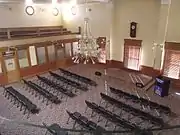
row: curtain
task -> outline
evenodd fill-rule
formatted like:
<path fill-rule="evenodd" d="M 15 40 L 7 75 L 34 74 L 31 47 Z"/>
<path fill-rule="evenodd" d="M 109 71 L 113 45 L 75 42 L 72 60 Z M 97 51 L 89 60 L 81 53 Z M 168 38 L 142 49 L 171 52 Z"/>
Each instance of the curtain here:
<path fill-rule="evenodd" d="M 140 62 L 140 52 L 141 46 L 137 46 L 125 45 L 124 50 L 124 66 L 127 68 L 135 70 L 139 70 Z"/>
<path fill-rule="evenodd" d="M 164 76 L 165 76 L 176 79 L 180 79 L 180 50 L 174 50 L 166 49 L 165 52 L 164 66 L 163 71 Z"/>

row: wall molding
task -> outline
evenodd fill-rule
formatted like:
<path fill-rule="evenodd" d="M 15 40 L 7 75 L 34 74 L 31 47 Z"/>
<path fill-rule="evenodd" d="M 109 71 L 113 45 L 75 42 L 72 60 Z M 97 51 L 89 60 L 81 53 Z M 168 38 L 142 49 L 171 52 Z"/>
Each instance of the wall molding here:
<path fill-rule="evenodd" d="M 142 40 L 132 39 L 124 39 L 124 46 L 141 46 L 142 42 Z"/>

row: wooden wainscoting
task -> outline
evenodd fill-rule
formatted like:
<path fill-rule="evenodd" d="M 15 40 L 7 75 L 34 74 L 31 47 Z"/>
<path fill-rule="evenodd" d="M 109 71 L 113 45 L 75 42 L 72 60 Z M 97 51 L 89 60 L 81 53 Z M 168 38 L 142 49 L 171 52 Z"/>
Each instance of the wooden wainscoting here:
<path fill-rule="evenodd" d="M 50 62 L 38 65 L 37 65 L 30 67 L 20 69 L 20 74 L 21 78 L 26 77 L 33 76 L 37 74 L 47 72 L 49 70 L 57 69 L 56 68 L 56 61 L 52 62 Z"/>
<path fill-rule="evenodd" d="M 153 67 L 149 67 L 147 66 L 141 65 L 140 69 L 141 73 L 142 73 L 149 76 L 155 77 L 161 75 L 161 70 L 154 69 Z"/>
<path fill-rule="evenodd" d="M 0 84 L 3 85 L 7 84 L 8 83 L 8 79 L 6 74 L 5 76 L 2 72 L 0 75 Z"/>
<path fill-rule="evenodd" d="M 106 63 L 106 67 L 109 68 L 117 68 L 125 70 L 131 72 L 140 72 L 146 75 L 150 76 L 155 77 L 161 74 L 160 70 L 153 69 L 153 67 L 150 67 L 142 65 L 141 66 L 140 70 L 138 71 L 125 68 L 123 62 L 114 60 L 107 60 Z"/>
<path fill-rule="evenodd" d="M 61 67 L 64 68 L 74 65 L 74 64 L 71 57 L 67 58 L 66 58 L 59 60 L 56 61 L 56 69 Z"/>
<path fill-rule="evenodd" d="M 50 70 L 55 70 L 61 67 L 61 68 L 65 68 L 73 65 L 73 63 L 71 59 L 72 58 L 66 58 L 52 62 L 49 62 L 42 64 L 29 67 L 20 69 L 20 76 L 21 78 L 25 77 L 29 77 L 39 74 L 44 73 Z"/>
<path fill-rule="evenodd" d="M 114 60 L 106 60 L 107 68 L 124 68 L 124 66 L 123 62 Z"/>
<path fill-rule="evenodd" d="M 162 75 L 162 71 L 160 70 L 154 69 L 153 67 L 149 67 L 147 66 L 141 65 L 140 71 L 135 71 L 128 69 L 124 67 L 123 62 L 114 60 L 107 60 L 106 63 L 106 68 L 117 68 L 132 72 L 139 72 L 149 76 L 156 77 L 160 75 Z M 180 79 L 174 79 L 166 77 L 164 78 L 166 78 L 172 81 L 171 82 L 172 87 L 176 88 L 180 88 Z"/>

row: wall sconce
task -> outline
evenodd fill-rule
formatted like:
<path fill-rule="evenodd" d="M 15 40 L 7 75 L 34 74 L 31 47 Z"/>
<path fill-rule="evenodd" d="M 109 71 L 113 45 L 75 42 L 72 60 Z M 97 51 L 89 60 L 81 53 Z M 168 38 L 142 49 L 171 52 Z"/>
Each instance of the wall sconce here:
<path fill-rule="evenodd" d="M 46 10 L 43 8 L 38 9 L 41 11 L 39 12 L 44 12 Z"/>
<path fill-rule="evenodd" d="M 163 51 L 164 44 L 160 44 L 154 43 L 152 49 L 153 50 L 157 48 L 158 47 L 160 47 L 161 51 Z"/>
<path fill-rule="evenodd" d="M 35 11 L 33 7 L 31 6 L 27 6 L 25 10 L 28 15 L 33 15 Z"/>
<path fill-rule="evenodd" d="M 76 15 L 77 13 L 77 7 L 76 6 L 72 6 L 71 11 L 72 15 Z"/>
<path fill-rule="evenodd" d="M 62 42 L 61 47 L 64 48 L 64 43 L 63 44 Z"/>
<path fill-rule="evenodd" d="M 53 8 L 52 10 L 52 14 L 55 16 L 57 16 L 59 14 L 59 10 L 57 8 Z"/>

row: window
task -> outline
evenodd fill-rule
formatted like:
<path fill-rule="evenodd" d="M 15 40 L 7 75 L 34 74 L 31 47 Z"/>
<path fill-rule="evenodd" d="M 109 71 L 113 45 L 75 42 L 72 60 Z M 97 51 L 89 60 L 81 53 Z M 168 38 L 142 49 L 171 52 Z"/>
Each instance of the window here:
<path fill-rule="evenodd" d="M 79 52 L 78 49 L 78 42 L 73 42 L 73 55 L 77 54 Z"/>
<path fill-rule="evenodd" d="M 30 45 L 29 50 L 30 55 L 31 63 L 32 66 L 37 65 L 37 60 L 36 53 L 35 46 L 31 46 Z"/>
<path fill-rule="evenodd" d="M 125 50 L 124 55 L 124 66 L 130 69 L 137 70 L 139 70 L 140 64 L 140 48 L 141 50 L 140 46 L 135 46 L 125 45 L 124 52 Z"/>
<path fill-rule="evenodd" d="M 38 60 L 38 64 L 42 64 L 46 62 L 46 56 L 45 51 L 45 47 L 37 47 L 37 54 Z"/>
<path fill-rule="evenodd" d="M 27 55 L 27 50 L 18 50 L 18 56 L 20 68 L 24 68 L 29 66 Z"/>
<path fill-rule="evenodd" d="M 68 57 L 72 56 L 72 53 L 71 50 L 72 52 L 71 43 L 66 43 L 65 46 L 65 56 Z"/>
<path fill-rule="evenodd" d="M 61 44 L 56 46 L 57 55 L 57 59 L 64 59 L 65 57 L 65 48 L 64 44 Z"/>
<path fill-rule="evenodd" d="M 180 51 L 172 50 L 166 50 L 165 52 L 164 67 L 164 73 L 163 71 L 164 76 L 171 77 L 169 78 L 179 79 L 180 77 Z"/>
<path fill-rule="evenodd" d="M 50 61 L 54 61 L 55 59 L 55 49 L 54 45 L 49 46 L 47 47 L 48 51 L 49 62 Z"/>

